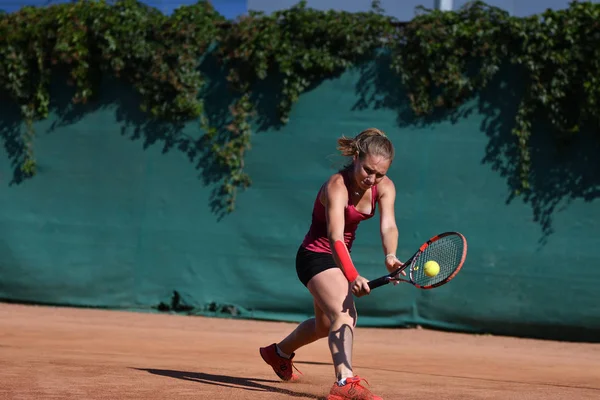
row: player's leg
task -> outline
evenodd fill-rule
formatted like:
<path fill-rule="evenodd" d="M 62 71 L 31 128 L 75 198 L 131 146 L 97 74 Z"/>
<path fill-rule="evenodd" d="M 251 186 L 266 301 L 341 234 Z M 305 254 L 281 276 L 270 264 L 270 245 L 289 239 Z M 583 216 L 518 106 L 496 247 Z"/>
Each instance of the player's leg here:
<path fill-rule="evenodd" d="M 293 354 L 298 349 L 315 341 L 328 336 L 330 327 L 330 318 L 320 309 L 315 299 L 314 306 L 315 317 L 304 321 L 300 324 L 285 338 L 281 342 L 277 343 L 277 347 L 284 356 Z"/>
<path fill-rule="evenodd" d="M 353 332 L 357 317 L 353 299 L 348 282 L 339 268 L 328 268 L 312 277 L 306 285 L 314 298 L 315 317 L 307 320 L 298 325 L 295 330 L 279 343 L 261 349 L 261 355 L 266 362 L 270 364 L 280 378 L 284 380 L 293 380 L 291 360 L 294 356 L 295 350 L 320 338 L 327 336 L 337 379 L 342 380 L 353 376 L 351 362 L 352 354 Z"/>
<path fill-rule="evenodd" d="M 304 321 L 297 326 L 289 335 L 280 342 L 266 347 L 260 348 L 260 353 L 264 361 L 268 363 L 282 380 L 290 381 L 298 378 L 293 372 L 293 367 L 292 360 L 295 355 L 295 351 L 301 347 L 320 339 L 328 336 L 330 324 L 330 321 L 326 314 L 319 308 L 316 302 L 314 301 L 315 317 Z"/>
<path fill-rule="evenodd" d="M 314 276 L 308 284 L 308 288 L 314 298 L 317 305 L 330 320 L 330 328 L 328 336 L 329 345 L 333 360 L 336 377 L 339 381 L 353 376 L 352 363 L 352 352 L 354 328 L 357 320 L 357 315 L 351 291 L 348 282 L 339 268 L 326 270 Z"/>
<path fill-rule="evenodd" d="M 328 336 L 330 325 L 330 319 L 328 314 L 323 312 L 316 300 L 312 300 L 315 313 L 315 317 L 302 322 L 298 327 L 283 340 L 277 344 L 278 350 L 285 355 L 291 355 L 298 349 L 321 338 Z M 304 286 L 308 287 L 308 283 L 316 276 L 328 269 L 339 269 L 330 253 L 321 253 L 310 251 L 300 246 L 296 255 L 296 271 L 299 279 Z"/>
<path fill-rule="evenodd" d="M 292 361 L 295 355 L 294 351 L 303 346 L 328 335 L 329 331 L 329 317 L 313 301 L 315 312 L 315 317 L 307 320 L 298 325 L 287 337 L 277 344 L 273 343 L 270 345 L 259 349 L 261 356 L 265 362 L 271 366 L 276 374 L 283 380 L 295 380 L 297 377 L 292 371 L 293 366 Z M 325 269 L 338 268 L 331 254 L 311 252 L 300 246 L 296 256 L 296 270 L 300 281 L 306 286 L 311 279 Z"/>
<path fill-rule="evenodd" d="M 331 324 L 328 339 L 336 376 L 336 381 L 331 388 L 327 400 L 382 400 L 362 385 L 362 379 L 353 373 L 352 362 L 352 355 L 354 332 L 357 320 L 357 315 L 353 298 L 349 285 L 340 268 L 326 270 L 313 277 L 309 283 L 308 287 L 320 309 L 329 317 Z"/>

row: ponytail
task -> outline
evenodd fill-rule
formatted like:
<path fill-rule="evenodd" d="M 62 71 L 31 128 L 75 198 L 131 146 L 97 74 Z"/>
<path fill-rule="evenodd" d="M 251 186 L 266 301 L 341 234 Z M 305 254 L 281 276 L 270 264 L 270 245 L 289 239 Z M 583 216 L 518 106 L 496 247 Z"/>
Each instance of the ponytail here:
<path fill-rule="evenodd" d="M 356 138 L 350 138 L 343 136 L 337 140 L 338 146 L 337 148 L 343 156 L 351 157 L 357 153 L 358 149 L 356 143 Z"/>
<path fill-rule="evenodd" d="M 343 156 L 351 157 L 357 155 L 361 158 L 365 157 L 368 154 L 379 155 L 391 160 L 394 158 L 394 149 L 391 142 L 383 132 L 375 128 L 370 128 L 360 132 L 355 138 L 350 138 L 343 136 L 337 140 L 338 145 L 337 148 Z"/>

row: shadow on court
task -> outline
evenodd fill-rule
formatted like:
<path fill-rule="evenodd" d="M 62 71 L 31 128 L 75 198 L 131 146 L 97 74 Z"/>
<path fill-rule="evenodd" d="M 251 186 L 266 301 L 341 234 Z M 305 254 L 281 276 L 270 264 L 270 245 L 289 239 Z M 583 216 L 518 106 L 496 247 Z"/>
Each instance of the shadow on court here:
<path fill-rule="evenodd" d="M 280 393 L 292 397 L 296 397 L 323 400 L 324 398 L 309 393 L 299 392 L 287 389 L 271 386 L 266 384 L 275 384 L 281 382 L 273 380 L 236 377 L 224 375 L 217 375 L 199 372 L 193 372 L 170 370 L 143 368 L 132 368 L 141 371 L 145 371 L 151 374 L 169 377 L 184 380 L 210 385 L 225 387 L 235 389 L 240 389 L 252 391 Z"/>

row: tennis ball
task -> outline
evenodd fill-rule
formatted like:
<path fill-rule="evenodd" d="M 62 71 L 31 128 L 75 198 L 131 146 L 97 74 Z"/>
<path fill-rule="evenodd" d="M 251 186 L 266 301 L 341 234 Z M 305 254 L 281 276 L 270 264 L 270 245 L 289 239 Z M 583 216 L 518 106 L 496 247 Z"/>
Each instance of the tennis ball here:
<path fill-rule="evenodd" d="M 427 276 L 432 277 L 436 276 L 439 272 L 440 268 L 439 264 L 436 261 L 432 260 L 428 260 L 424 265 L 424 272 Z"/>

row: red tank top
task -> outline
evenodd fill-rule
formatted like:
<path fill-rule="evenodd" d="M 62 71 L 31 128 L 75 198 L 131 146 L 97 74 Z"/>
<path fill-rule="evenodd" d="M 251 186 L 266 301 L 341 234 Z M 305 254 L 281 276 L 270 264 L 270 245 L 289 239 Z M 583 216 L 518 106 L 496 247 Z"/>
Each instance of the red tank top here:
<path fill-rule="evenodd" d="M 303 241 L 302 246 L 308 250 L 321 253 L 331 253 L 330 245 L 327 232 L 326 210 L 320 200 L 321 191 L 324 189 L 321 188 L 316 197 L 313 207 L 311 226 Z M 376 207 L 377 191 L 377 185 L 371 186 L 371 213 L 367 214 L 361 212 L 356 209 L 349 198 L 345 211 L 344 241 L 348 249 L 350 250 L 356 235 L 356 231 L 358 226 L 361 221 L 369 219 L 374 216 Z M 346 187 L 349 187 L 347 173 L 345 170 L 342 174 Z"/>

